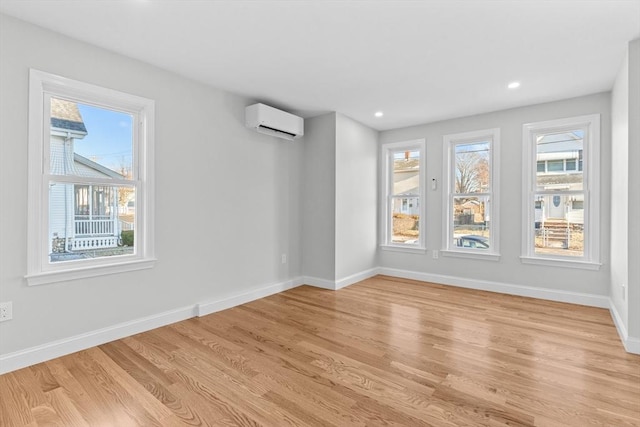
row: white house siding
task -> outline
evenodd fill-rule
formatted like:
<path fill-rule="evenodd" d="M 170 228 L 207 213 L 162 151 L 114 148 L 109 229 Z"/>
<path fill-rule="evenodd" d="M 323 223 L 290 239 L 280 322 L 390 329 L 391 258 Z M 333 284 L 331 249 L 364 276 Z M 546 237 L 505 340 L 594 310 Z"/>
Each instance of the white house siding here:
<path fill-rule="evenodd" d="M 50 209 L 49 222 L 50 236 L 53 240 L 57 232 L 58 237 L 62 238 L 66 237 L 65 232 L 65 218 L 67 214 L 64 201 L 65 201 L 65 192 L 68 191 L 65 187 L 69 186 L 68 184 L 54 183 L 56 184 L 48 186 L 50 191 L 49 196 Z"/>
<path fill-rule="evenodd" d="M 67 217 L 66 197 L 69 192 L 68 185 L 53 182 L 49 184 L 49 240 L 52 244 L 55 237 L 62 238 L 67 238 L 66 231 L 68 221 L 73 221 L 73 211 L 70 217 Z M 65 138 L 52 135 L 50 141 L 50 160 L 49 165 L 51 173 L 55 175 L 61 175 L 73 170 L 73 141 L 66 141 L 68 153 L 65 153 Z M 49 250 L 54 249 L 50 247 Z"/>

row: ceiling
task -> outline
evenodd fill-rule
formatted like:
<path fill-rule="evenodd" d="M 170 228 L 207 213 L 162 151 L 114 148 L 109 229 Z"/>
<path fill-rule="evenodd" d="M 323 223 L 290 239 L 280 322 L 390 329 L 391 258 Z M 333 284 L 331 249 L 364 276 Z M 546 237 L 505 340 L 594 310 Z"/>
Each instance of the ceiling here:
<path fill-rule="evenodd" d="M 0 12 L 232 92 L 308 117 L 335 110 L 374 128 L 384 130 L 611 90 L 629 41 L 640 37 L 640 0 L 427 0 L 423 1 L 347 0 L 231 1 L 181 0 L 0 0 Z M 513 91 L 506 88 L 509 81 L 521 81 L 521 87 Z M 374 117 L 375 111 L 384 111 L 384 117 Z"/>

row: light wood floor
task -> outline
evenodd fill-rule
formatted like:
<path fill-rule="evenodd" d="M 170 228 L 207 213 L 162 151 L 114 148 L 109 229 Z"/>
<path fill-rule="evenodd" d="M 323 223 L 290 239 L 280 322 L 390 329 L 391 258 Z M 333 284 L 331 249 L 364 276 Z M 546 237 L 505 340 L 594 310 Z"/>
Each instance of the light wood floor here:
<path fill-rule="evenodd" d="M 217 425 L 420 426 L 515 426 L 539 425 L 550 426 L 640 426 L 640 357 L 625 353 L 607 310 L 570 305 L 378 276 L 336 292 L 304 286 L 216 314 L 184 321 L 0 376 L 0 426 L 152 426 Z"/>

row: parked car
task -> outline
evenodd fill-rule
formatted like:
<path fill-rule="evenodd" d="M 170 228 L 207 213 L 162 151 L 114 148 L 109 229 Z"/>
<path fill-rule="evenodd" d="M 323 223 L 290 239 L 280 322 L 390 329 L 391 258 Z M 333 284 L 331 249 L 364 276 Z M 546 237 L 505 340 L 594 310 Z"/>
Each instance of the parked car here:
<path fill-rule="evenodd" d="M 464 248 L 481 249 L 489 249 L 489 240 L 487 237 L 476 235 L 466 235 L 455 238 L 456 246 Z"/>

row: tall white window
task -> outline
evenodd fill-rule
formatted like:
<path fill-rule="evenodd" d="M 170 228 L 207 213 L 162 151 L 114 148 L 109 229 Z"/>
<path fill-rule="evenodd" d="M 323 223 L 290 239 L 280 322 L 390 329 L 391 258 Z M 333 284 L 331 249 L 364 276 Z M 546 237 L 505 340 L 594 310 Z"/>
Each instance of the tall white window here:
<path fill-rule="evenodd" d="M 383 240 L 382 245 L 383 249 L 412 250 L 424 250 L 425 245 L 424 224 L 424 215 L 425 207 L 423 182 L 424 184 L 425 144 L 423 139 L 403 142 L 386 144 L 382 146 L 383 193 L 381 198 L 383 202 L 382 211 L 382 232 Z"/>
<path fill-rule="evenodd" d="M 150 267 L 153 263 L 153 136 L 154 101 L 31 69 L 29 108 L 29 153 L 28 284 L 40 284 Z"/>
<path fill-rule="evenodd" d="M 444 136 L 445 188 L 444 194 L 446 210 L 443 241 L 443 255 L 499 260 L 498 217 L 499 211 L 497 186 L 498 180 L 498 163 L 500 133 L 499 128 Z"/>
<path fill-rule="evenodd" d="M 590 115 L 578 117 L 527 124 L 523 128 L 523 237 L 522 260 L 526 263 L 536 263 L 595 269 L 599 268 L 599 155 L 600 115 Z"/>

